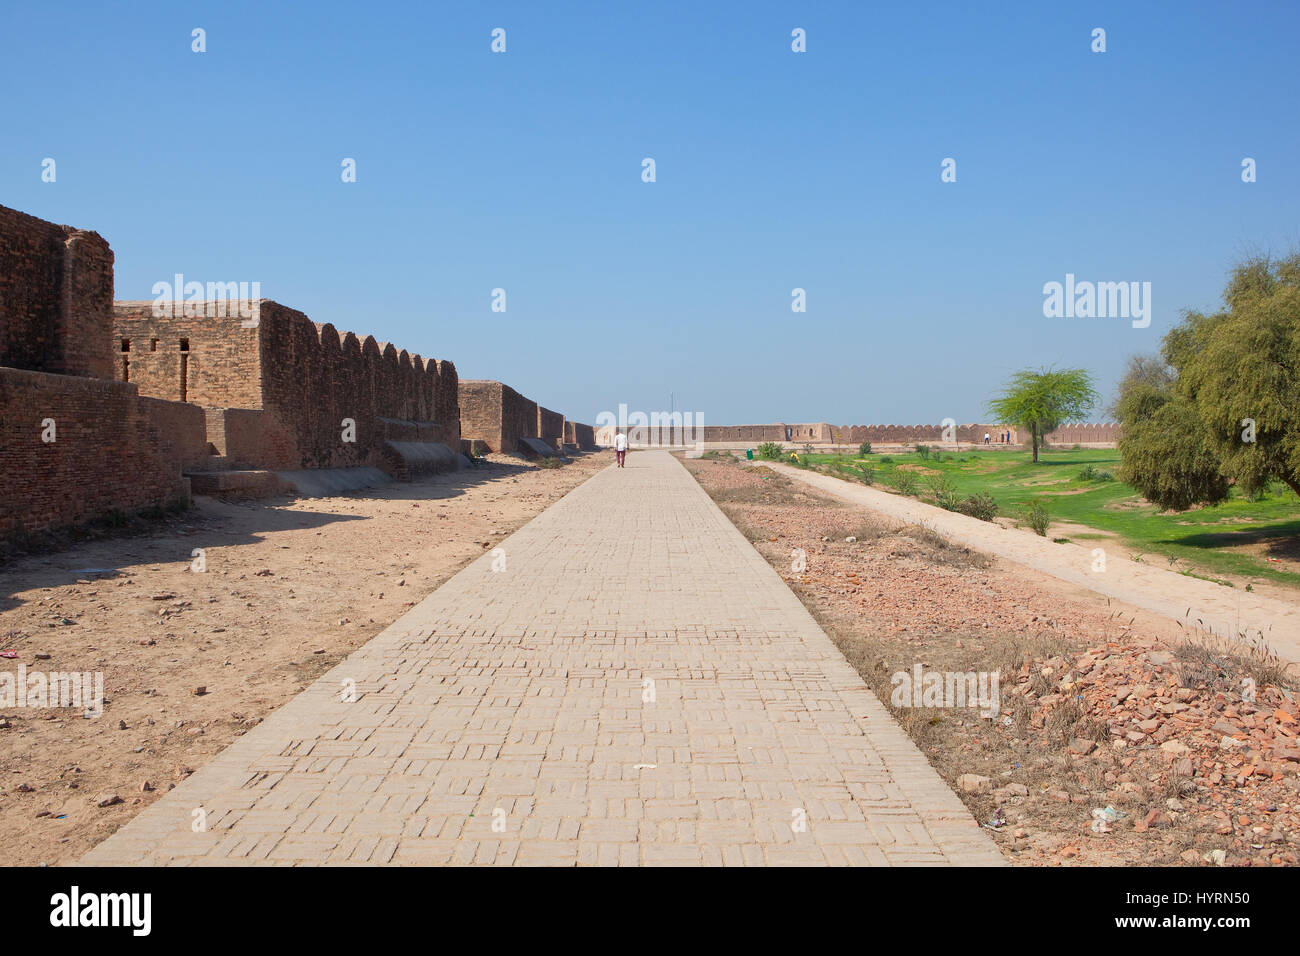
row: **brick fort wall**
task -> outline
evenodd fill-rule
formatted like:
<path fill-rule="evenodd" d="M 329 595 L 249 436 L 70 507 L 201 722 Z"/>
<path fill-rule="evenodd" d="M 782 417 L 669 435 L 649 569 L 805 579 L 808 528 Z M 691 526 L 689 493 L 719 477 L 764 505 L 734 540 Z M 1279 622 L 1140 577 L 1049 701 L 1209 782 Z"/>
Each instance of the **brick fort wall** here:
<path fill-rule="evenodd" d="M 536 436 L 558 450 L 564 442 L 565 423 L 564 416 L 560 413 L 538 406 L 537 417 L 537 431 Z"/>
<path fill-rule="evenodd" d="M 87 377 L 112 378 L 110 313 L 113 293 L 113 254 L 107 242 L 97 233 L 51 223 L 0 205 L 0 366 Z"/>
<path fill-rule="evenodd" d="M 0 447 L 4 447 L 4 462 L 0 485 L 0 534 L 3 538 L 80 524 L 114 511 L 131 512 L 186 499 L 188 492 L 180 471 L 185 457 L 193 454 L 202 438 L 202 410 L 141 402 L 135 385 L 0 367 Z M 55 441 L 42 441 L 43 420 L 53 420 Z"/>

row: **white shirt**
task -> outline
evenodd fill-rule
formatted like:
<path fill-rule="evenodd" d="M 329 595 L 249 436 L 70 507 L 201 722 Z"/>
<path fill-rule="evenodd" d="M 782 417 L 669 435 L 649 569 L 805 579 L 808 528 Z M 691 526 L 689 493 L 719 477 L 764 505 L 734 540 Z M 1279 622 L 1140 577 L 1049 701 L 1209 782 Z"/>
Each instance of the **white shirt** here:
<path fill-rule="evenodd" d="M 614 446 L 616 451 L 625 451 L 627 447 L 627 439 L 625 435 L 621 433 L 616 435 Z"/>

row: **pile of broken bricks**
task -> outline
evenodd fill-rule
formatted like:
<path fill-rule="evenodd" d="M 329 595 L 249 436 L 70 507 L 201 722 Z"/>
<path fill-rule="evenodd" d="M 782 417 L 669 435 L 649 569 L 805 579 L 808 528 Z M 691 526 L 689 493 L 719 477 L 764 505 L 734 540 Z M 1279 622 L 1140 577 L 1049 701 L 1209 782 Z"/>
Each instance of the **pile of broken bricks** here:
<path fill-rule="evenodd" d="M 1014 682 L 1003 679 L 1003 730 L 1011 730 L 1010 714 L 1019 707 L 1028 710 L 1030 742 L 1049 746 L 1049 732 L 1072 722 L 1053 718 L 1055 709 L 1078 704 L 1070 718 L 1082 735 L 1068 739 L 1065 750 L 1075 764 L 1100 763 L 1110 809 L 1091 830 L 1127 827 L 1137 833 L 1189 825 L 1203 834 L 1215 850 L 1187 849 L 1179 857 L 1188 864 L 1277 865 L 1300 863 L 1300 711 L 1293 690 L 1227 675 L 1227 668 L 1209 684 L 1168 647 L 1111 643 L 1092 647 L 1076 658 L 1055 657 L 1022 665 Z M 1065 793 L 1047 793 L 1047 797 L 1084 802 Z M 1135 814 L 1123 810 L 1135 804 L 1143 809 Z"/>

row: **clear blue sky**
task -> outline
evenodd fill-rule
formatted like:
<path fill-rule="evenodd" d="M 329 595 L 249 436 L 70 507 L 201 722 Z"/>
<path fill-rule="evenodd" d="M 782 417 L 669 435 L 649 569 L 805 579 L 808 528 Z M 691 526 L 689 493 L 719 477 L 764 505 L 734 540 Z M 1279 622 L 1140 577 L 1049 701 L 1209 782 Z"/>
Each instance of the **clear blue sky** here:
<path fill-rule="evenodd" d="M 1108 393 L 1129 353 L 1153 350 L 1182 308 L 1215 308 L 1228 266 L 1246 251 L 1295 248 L 1300 231 L 1300 3 L 703 3 L 266 3 L 222 3 L 6 3 L 0 15 L 0 204 L 103 233 L 117 253 L 117 298 L 150 298 L 152 284 L 180 272 L 197 281 L 260 281 L 263 294 L 337 326 L 456 363 L 462 377 L 496 378 L 579 421 L 615 407 L 692 409 L 716 424 L 783 420 L 843 423 L 983 421 L 985 401 L 1011 371 L 1031 365 L 1084 365 Z M 1044 319 L 1042 285 L 1070 272 L 1082 279 L 1151 281 L 1154 321 L 1143 330 L 1122 319 Z M 1258 161 L 1258 182 L 1243 184 L 1239 166 L 1247 155 Z M 808 312 L 791 313 L 791 288 L 807 289 Z M 1107 29 L 1107 53 L 1090 52 L 1092 28 Z M 792 28 L 806 29 L 808 53 L 790 52 Z M 957 183 L 939 182 L 944 157 L 957 159 Z M 342 158 L 356 158 L 358 182 L 341 183 Z M 506 289 L 508 312 L 489 311 L 492 288 Z M 657 183 L 641 182 L 642 157 L 657 160 Z M 191 53 L 192 28 L 207 30 L 207 53 Z M 42 158 L 57 160 L 57 183 L 41 183 Z M 507 53 L 489 51 L 494 27 L 507 30 Z"/>

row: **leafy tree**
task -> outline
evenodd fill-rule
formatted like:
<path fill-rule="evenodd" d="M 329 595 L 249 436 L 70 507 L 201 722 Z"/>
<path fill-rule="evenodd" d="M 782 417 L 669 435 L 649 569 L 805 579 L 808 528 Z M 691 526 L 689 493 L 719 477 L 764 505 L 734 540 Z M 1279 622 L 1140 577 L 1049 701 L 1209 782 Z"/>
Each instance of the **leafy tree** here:
<path fill-rule="evenodd" d="M 1098 397 L 1089 374 L 1083 369 L 1042 369 L 1021 371 L 1015 374 L 1001 395 L 989 402 L 988 411 L 999 421 L 1030 430 L 1032 441 L 1033 461 L 1038 462 L 1041 438 L 1068 420 L 1081 418 L 1095 405 Z"/>
<path fill-rule="evenodd" d="M 1161 355 L 1133 355 L 1128 359 L 1125 371 L 1118 388 L 1118 397 L 1105 411 L 1112 420 L 1118 420 L 1120 416 L 1119 408 L 1122 397 L 1137 386 L 1147 385 L 1160 389 L 1171 386 L 1175 376 L 1173 370 Z"/>
<path fill-rule="evenodd" d="M 1226 498 L 1233 483 L 1252 495 L 1278 479 L 1300 495 L 1300 253 L 1280 260 L 1254 256 L 1234 267 L 1223 296 L 1225 309 L 1208 315 L 1188 310 L 1162 342 L 1162 357 L 1173 373 L 1167 381 L 1124 379 L 1116 407 L 1123 430 L 1119 445 L 1124 460 L 1119 475 L 1159 506 L 1180 511 L 1198 503 L 1218 503 Z"/>

